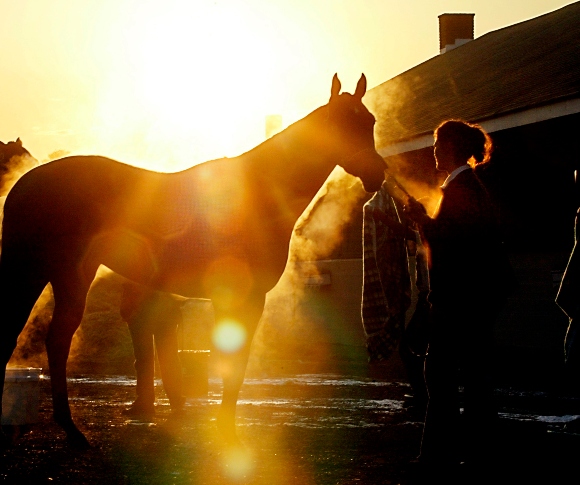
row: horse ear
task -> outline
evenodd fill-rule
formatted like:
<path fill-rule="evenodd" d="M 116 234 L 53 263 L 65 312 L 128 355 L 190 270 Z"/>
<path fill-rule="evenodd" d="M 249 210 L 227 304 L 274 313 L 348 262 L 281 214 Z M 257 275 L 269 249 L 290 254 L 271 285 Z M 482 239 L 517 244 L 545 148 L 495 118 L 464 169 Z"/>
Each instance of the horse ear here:
<path fill-rule="evenodd" d="M 20 146 L 22 146 L 22 142 L 19 137 L 18 137 L 16 141 L 14 142 Z"/>
<path fill-rule="evenodd" d="M 338 77 L 337 73 L 335 73 L 332 80 L 331 95 L 331 99 L 339 95 L 341 88 L 341 83 Z"/>
<path fill-rule="evenodd" d="M 357 84 L 354 96 L 359 99 L 363 99 L 362 98 L 366 92 L 367 85 L 367 81 L 365 76 L 363 72 Z"/>

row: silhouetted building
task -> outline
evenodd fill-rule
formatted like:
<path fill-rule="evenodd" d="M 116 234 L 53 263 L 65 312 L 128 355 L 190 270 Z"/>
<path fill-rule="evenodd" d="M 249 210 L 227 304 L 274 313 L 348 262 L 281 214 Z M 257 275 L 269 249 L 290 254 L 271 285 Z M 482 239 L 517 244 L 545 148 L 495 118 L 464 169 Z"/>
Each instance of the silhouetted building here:
<path fill-rule="evenodd" d="M 495 147 L 491 162 L 480 175 L 498 204 L 506 245 L 521 288 L 510 299 L 497 327 L 498 362 L 507 377 L 517 374 L 519 379 L 556 381 L 563 373 L 563 341 L 568 321 L 554 301 L 559 281 L 573 244 L 573 229 L 577 203 L 573 171 L 580 168 L 580 41 L 580 1 L 551 13 L 473 38 L 474 14 L 443 14 L 439 16 L 440 34 L 440 54 L 367 91 L 364 102 L 378 119 L 375 131 L 377 150 L 414 195 L 432 194 L 435 201 L 442 180 L 435 168 L 433 153 L 433 131 L 442 120 L 457 118 L 479 123 L 491 134 Z M 362 199 L 343 235 L 342 243 L 310 265 L 304 265 L 300 272 L 307 294 L 318 295 L 305 303 L 315 309 L 331 341 L 350 349 L 355 360 L 364 358 L 360 304 L 362 277 L 362 206 L 367 199 Z M 310 338 L 303 345 L 310 348 L 314 341 Z"/>
<path fill-rule="evenodd" d="M 439 29 L 440 51 L 442 54 L 462 45 L 474 39 L 474 14 L 450 13 L 446 13 L 439 16 Z"/>
<path fill-rule="evenodd" d="M 377 118 L 376 139 L 379 152 L 412 188 L 422 186 L 436 189 L 440 182 L 434 167 L 432 143 L 434 128 L 444 119 L 457 118 L 481 124 L 490 134 L 496 147 L 490 164 L 481 174 L 498 204 L 507 247 L 521 286 L 510 302 L 497 331 L 498 342 L 516 363 L 532 375 L 547 375 L 563 363 L 563 339 L 567 321 L 554 303 L 558 282 L 573 244 L 573 225 L 577 204 L 574 183 L 574 171 L 580 167 L 580 41 L 580 1 L 553 12 L 489 33 L 468 42 L 461 40 L 474 30 L 472 14 L 445 14 L 440 16 L 440 54 L 368 91 L 364 101 Z M 458 28 L 456 22 L 467 22 Z"/>

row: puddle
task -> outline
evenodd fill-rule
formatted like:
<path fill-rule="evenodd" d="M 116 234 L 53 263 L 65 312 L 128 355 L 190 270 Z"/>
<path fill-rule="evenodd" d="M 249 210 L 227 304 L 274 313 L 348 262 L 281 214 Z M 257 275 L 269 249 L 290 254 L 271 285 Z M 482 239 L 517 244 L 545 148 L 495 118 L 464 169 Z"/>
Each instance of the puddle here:
<path fill-rule="evenodd" d="M 250 386 L 255 385 L 280 386 L 296 385 L 301 386 L 324 386 L 367 387 L 393 387 L 408 386 L 405 384 L 395 382 L 379 381 L 371 379 L 345 378 L 344 377 L 330 374 L 315 374 L 311 375 L 307 374 L 293 377 L 277 378 L 249 378 L 244 380 L 244 385 Z M 210 381 L 220 382 L 219 379 L 210 379 Z"/>
<path fill-rule="evenodd" d="M 411 389 L 407 383 L 381 381 L 370 379 L 327 374 L 305 374 L 296 376 L 253 378 L 246 379 L 238 403 L 238 425 L 243 426 L 290 426 L 312 428 L 338 428 L 361 427 L 373 428 L 393 425 L 392 418 L 399 417 L 398 424 L 418 424 L 417 417 L 408 417 L 403 395 Z M 498 397 L 524 405 L 500 409 L 500 418 L 523 422 L 538 422 L 558 427 L 575 420 L 580 419 L 580 415 L 570 413 L 552 414 L 529 409 L 524 403 L 542 402 L 548 399 L 558 399 L 560 403 L 564 401 L 539 391 L 525 391 L 514 389 L 497 389 Z M 68 379 L 71 386 L 78 384 L 92 384 L 129 387 L 137 385 L 133 376 L 76 376 Z M 187 398 L 186 408 L 215 408 L 221 403 L 222 379 L 213 377 L 209 379 L 209 390 L 207 398 Z M 82 401 L 89 404 L 101 404 L 105 402 L 112 406 L 126 406 L 131 403 L 125 399 L 90 397 L 72 397 L 71 400 Z M 169 407 L 169 401 L 161 396 L 157 401 L 157 407 Z M 150 427 L 150 423 L 129 420 L 127 424 Z M 569 399 L 568 408 L 577 409 L 574 399 Z M 156 379 L 156 386 L 162 386 L 161 379 Z"/>

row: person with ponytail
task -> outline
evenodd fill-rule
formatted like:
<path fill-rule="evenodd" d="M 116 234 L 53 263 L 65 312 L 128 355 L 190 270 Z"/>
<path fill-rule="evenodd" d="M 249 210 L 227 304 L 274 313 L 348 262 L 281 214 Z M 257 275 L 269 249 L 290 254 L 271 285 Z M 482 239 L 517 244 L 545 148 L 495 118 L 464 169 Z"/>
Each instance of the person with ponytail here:
<path fill-rule="evenodd" d="M 431 305 L 428 352 L 425 361 L 424 374 L 428 392 L 428 399 L 419 462 L 428 465 L 447 467 L 464 462 L 483 459 L 494 448 L 490 442 L 497 414 L 493 398 L 494 389 L 491 374 L 493 351 L 493 324 L 508 293 L 509 262 L 503 248 L 496 213 L 488 193 L 475 173 L 475 167 L 488 162 L 492 149 L 491 139 L 480 126 L 460 120 L 448 120 L 439 125 L 434 133 L 434 153 L 437 170 L 448 174 L 442 186 L 442 197 L 433 216 L 429 216 L 421 204 L 411 198 L 405 208 L 408 217 L 416 222 L 428 249 L 430 288 L 428 299 Z M 460 413 L 459 385 L 463 385 L 463 417 Z M 467 442 L 460 441 L 460 436 L 465 436 Z"/>

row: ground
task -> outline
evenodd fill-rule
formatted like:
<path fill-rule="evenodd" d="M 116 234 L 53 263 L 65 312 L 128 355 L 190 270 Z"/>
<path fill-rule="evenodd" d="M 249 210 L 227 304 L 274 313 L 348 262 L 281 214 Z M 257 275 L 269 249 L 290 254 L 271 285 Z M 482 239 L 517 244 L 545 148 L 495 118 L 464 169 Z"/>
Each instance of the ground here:
<path fill-rule="evenodd" d="M 318 374 L 300 374 L 247 379 L 238 404 L 237 426 L 244 449 L 232 449 L 222 446 L 215 424 L 221 389 L 219 380 L 210 378 L 208 398 L 189 398 L 183 417 L 172 416 L 161 386 L 157 387 L 157 413 L 152 422 L 129 420 L 121 412 L 134 397 L 134 379 L 124 376 L 77 376 L 69 381 L 73 417 L 93 445 L 86 451 L 71 449 L 66 443 L 63 432 L 52 422 L 49 379 L 40 380 L 39 422 L 28 427 L 4 453 L 0 469 L 2 483 L 133 484 L 394 484 L 411 485 L 441 481 L 441 477 L 427 476 L 409 462 L 417 456 L 422 428 L 421 419 L 405 404 L 406 384 L 365 377 Z M 456 470 L 443 476 L 445 483 L 563 483 L 563 478 L 574 474 L 580 445 L 580 435 L 565 432 L 565 423 L 580 411 L 578 398 L 545 394 L 531 390 L 501 389 L 498 393 L 502 419 L 494 460 L 483 469 Z"/>

